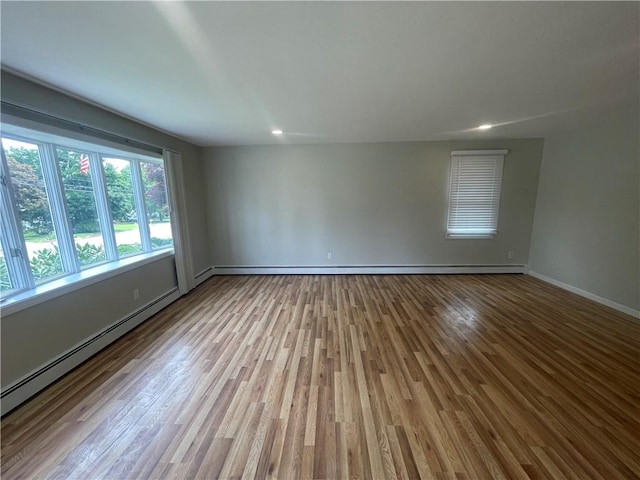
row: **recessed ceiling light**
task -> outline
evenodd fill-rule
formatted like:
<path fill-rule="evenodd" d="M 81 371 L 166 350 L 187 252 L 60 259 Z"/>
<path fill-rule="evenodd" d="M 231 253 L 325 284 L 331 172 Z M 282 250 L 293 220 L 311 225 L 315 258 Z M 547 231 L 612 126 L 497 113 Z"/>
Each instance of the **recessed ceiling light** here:
<path fill-rule="evenodd" d="M 484 124 L 480 126 L 477 128 L 480 130 L 487 130 L 492 128 L 492 125 L 490 124 Z"/>
<path fill-rule="evenodd" d="M 283 130 L 279 129 L 272 130 L 271 134 L 278 136 L 283 134 L 284 133 Z"/>

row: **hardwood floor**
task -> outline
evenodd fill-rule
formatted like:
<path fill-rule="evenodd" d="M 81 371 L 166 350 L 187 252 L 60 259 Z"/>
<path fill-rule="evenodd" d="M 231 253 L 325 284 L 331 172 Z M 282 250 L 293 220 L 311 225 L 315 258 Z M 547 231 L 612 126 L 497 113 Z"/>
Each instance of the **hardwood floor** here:
<path fill-rule="evenodd" d="M 287 276 L 215 277 L 79 367 L 71 373 L 2 420 L 2 478 L 116 479 L 121 478 L 234 478 L 497 479 L 640 479 L 640 321 L 522 275 L 480 276 Z"/>

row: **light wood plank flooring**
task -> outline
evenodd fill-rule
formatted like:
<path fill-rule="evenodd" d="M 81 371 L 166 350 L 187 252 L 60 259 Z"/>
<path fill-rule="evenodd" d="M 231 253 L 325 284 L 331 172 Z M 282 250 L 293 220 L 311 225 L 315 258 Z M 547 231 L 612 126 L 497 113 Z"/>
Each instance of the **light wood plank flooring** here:
<path fill-rule="evenodd" d="M 640 383 L 640 321 L 528 277 L 519 275 L 483 276 L 285 276 L 215 277 L 100 353 L 2 420 L 2 479 L 238 478 L 321 479 L 327 478 L 402 479 L 640 479 L 639 387 Z"/>

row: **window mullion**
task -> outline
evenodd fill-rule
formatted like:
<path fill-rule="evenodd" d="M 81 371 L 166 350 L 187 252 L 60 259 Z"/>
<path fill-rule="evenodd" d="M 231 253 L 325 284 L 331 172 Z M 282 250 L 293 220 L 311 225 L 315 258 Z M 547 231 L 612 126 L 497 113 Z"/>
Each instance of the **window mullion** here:
<path fill-rule="evenodd" d="M 136 208 L 138 223 L 141 239 L 143 251 L 150 252 L 152 249 L 149 224 L 146 206 L 142 177 L 140 163 L 138 160 L 132 160 L 131 163 L 132 185 L 134 196 L 134 200 Z"/>
<path fill-rule="evenodd" d="M 101 228 L 107 260 L 114 261 L 118 259 L 117 247 L 111 211 L 109 204 L 109 198 L 107 194 L 105 174 L 102 165 L 101 157 L 96 153 L 89 154 L 91 168 L 90 168 L 94 189 L 94 194 L 96 202 L 97 212 Z"/>
<path fill-rule="evenodd" d="M 78 259 L 73 237 L 73 233 L 70 222 L 63 189 L 62 181 L 55 148 L 52 144 L 40 144 L 40 153 L 44 179 L 49 198 L 51 214 L 53 222 L 57 235 L 59 248 L 63 267 L 66 272 L 80 272 L 80 265 Z"/>
<path fill-rule="evenodd" d="M 36 285 L 31 270 L 26 245 L 22 231 L 20 217 L 18 212 L 12 185 L 10 181 L 9 172 L 4 150 L 0 148 L 1 155 L 0 172 L 0 199 L 2 215 L 0 215 L 0 239 L 12 285 L 17 290 L 30 289 Z"/>

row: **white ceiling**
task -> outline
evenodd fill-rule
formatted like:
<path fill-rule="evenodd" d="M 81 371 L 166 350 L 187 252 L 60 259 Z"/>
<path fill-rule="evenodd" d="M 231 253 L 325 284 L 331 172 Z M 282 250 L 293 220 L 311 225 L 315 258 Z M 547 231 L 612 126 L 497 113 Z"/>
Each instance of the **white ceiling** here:
<path fill-rule="evenodd" d="M 242 144 L 409 141 L 464 138 L 525 137 L 546 136 L 569 125 L 587 121 L 623 104 L 638 108 L 640 3 L 470 2 L 439 3 L 395 2 L 352 3 L 348 2 L 1 2 L 1 62 L 6 67 L 202 145 Z M 485 122 L 499 125 L 483 133 L 472 129 Z M 268 133 L 277 126 L 287 133 L 281 140 Z"/>

